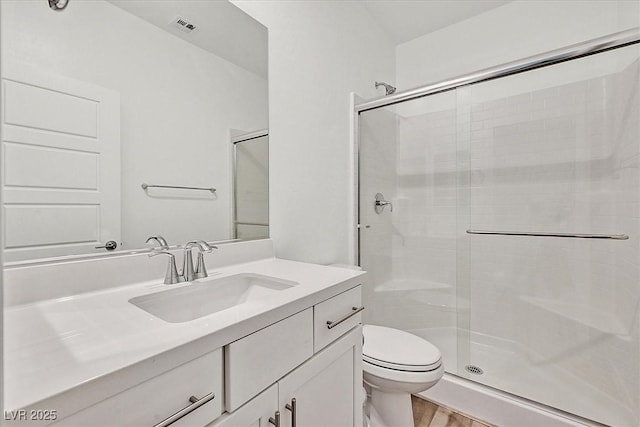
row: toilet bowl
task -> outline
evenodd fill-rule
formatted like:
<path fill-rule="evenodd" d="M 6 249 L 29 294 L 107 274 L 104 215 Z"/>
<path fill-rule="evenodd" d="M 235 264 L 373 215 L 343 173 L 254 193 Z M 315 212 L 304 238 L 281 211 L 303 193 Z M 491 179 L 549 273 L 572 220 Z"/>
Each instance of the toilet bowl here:
<path fill-rule="evenodd" d="M 425 391 L 437 383 L 443 375 L 444 369 L 440 352 L 437 347 L 417 336 L 397 329 L 373 325 L 363 325 L 364 342 L 363 349 L 363 381 L 371 389 L 369 407 L 370 427 L 413 427 L 413 417 L 410 394 Z"/>

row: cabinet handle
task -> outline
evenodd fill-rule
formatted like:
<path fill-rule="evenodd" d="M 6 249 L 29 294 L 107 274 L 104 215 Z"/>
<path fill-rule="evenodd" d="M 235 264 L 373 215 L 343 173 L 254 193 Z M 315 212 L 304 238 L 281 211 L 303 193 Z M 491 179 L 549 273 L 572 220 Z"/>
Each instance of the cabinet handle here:
<path fill-rule="evenodd" d="M 291 427 L 296 427 L 297 418 L 296 411 L 296 398 L 292 398 L 291 400 L 291 404 L 285 404 L 285 408 L 291 412 L 292 421 L 291 422 Z"/>
<path fill-rule="evenodd" d="M 276 417 L 270 417 L 269 419 L 269 423 L 270 423 L 276 427 L 280 427 L 280 411 L 276 411 L 274 415 Z"/>
<path fill-rule="evenodd" d="M 358 313 L 364 310 L 364 306 L 360 307 L 352 307 L 352 311 L 344 316 L 334 321 L 327 321 L 326 324 L 328 329 L 331 329 L 337 326 Z"/>
<path fill-rule="evenodd" d="M 215 398 L 215 394 L 212 392 L 199 399 L 194 396 L 190 396 L 189 400 L 191 404 L 173 414 L 164 420 L 154 426 L 155 427 L 164 427 L 168 426 L 183 417 L 192 412 L 201 406 Z"/>

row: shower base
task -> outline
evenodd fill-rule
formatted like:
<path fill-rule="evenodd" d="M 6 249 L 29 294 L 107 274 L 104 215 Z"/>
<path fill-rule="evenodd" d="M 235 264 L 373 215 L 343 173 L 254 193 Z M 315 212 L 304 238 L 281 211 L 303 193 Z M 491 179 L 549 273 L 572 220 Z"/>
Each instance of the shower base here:
<path fill-rule="evenodd" d="M 609 425 L 622 426 L 634 426 L 634 416 L 630 409 L 624 406 L 596 388 L 562 369 L 548 365 L 538 366 L 528 361 L 523 351 L 519 351 L 514 344 L 478 334 L 472 334 L 469 346 L 469 358 L 458 353 L 455 328 L 442 327 L 438 328 L 415 329 L 408 331 L 428 340 L 442 350 L 444 366 L 447 372 L 505 392 L 505 395 L 513 394 L 535 402 L 551 405 L 559 409 L 586 419 L 593 420 Z M 482 374 L 465 371 L 467 364 L 481 369 Z M 503 422 L 497 422 L 467 410 L 467 412 L 499 425 L 511 425 Z M 553 425 L 591 425 L 586 421 L 573 421 L 568 424 L 550 424 Z M 433 400 L 433 396 L 428 393 L 424 396 Z M 460 405 L 466 404 L 461 400 Z"/>

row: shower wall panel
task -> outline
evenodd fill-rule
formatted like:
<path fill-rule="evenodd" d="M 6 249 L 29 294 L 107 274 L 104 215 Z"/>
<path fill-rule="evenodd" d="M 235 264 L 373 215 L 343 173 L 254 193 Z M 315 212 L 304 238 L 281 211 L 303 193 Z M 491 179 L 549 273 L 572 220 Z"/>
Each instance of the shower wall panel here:
<path fill-rule="evenodd" d="M 404 117 L 399 120 L 398 171 L 398 209 L 392 220 L 399 234 L 395 241 L 394 253 L 402 253 L 403 256 L 394 258 L 394 275 L 402 277 L 409 281 L 418 281 L 432 289 L 450 289 L 455 283 L 455 240 L 456 190 L 455 109 L 442 110 Z M 454 301 L 446 305 L 455 307 Z"/>

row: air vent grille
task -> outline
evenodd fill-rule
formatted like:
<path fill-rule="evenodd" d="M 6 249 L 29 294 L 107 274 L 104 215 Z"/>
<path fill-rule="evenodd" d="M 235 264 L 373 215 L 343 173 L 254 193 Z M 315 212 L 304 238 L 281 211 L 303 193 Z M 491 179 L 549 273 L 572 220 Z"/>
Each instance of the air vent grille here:
<path fill-rule="evenodd" d="M 186 33 L 190 33 L 197 29 L 197 27 L 193 22 L 188 19 L 178 16 L 171 22 L 172 26 L 181 31 Z"/>

